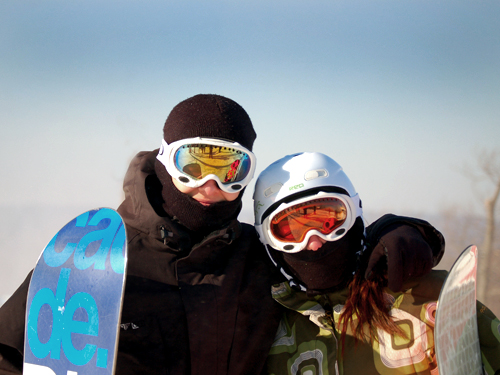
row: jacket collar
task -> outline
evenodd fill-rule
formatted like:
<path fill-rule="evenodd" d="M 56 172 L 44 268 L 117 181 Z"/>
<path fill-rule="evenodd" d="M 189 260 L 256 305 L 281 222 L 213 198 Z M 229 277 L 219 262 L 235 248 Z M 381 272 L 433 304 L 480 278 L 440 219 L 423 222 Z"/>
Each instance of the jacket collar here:
<path fill-rule="evenodd" d="M 125 199 L 118 211 L 128 225 L 147 234 L 163 244 L 164 250 L 173 252 L 188 251 L 215 241 L 230 244 L 241 234 L 241 225 L 236 219 L 228 223 L 225 227 L 203 236 L 191 232 L 166 215 L 159 205 L 154 203 L 155 190 L 159 188 L 156 184 L 161 184 L 156 176 L 154 166 L 158 150 L 140 152 L 132 161 L 126 174 L 123 187 L 125 194 Z"/>
<path fill-rule="evenodd" d="M 170 251 L 177 252 L 193 251 L 197 248 L 202 247 L 215 242 L 222 245 L 230 245 L 234 240 L 240 236 L 241 232 L 241 224 L 236 220 L 231 221 L 226 227 L 214 231 L 205 236 L 200 236 L 188 230 L 168 217 L 163 217 L 162 222 L 158 227 L 158 231 L 157 236 Z"/>

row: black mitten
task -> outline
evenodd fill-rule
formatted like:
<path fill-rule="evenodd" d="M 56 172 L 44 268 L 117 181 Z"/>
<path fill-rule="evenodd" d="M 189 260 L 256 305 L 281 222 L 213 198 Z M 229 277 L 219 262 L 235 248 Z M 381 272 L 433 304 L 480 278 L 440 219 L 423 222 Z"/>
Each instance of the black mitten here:
<path fill-rule="evenodd" d="M 367 228 L 367 244 L 371 253 L 365 274 L 365 278 L 369 279 L 381 268 L 387 271 L 388 287 L 395 292 L 401 291 L 404 283 L 408 279 L 425 275 L 438 264 L 444 252 L 444 239 L 441 233 L 426 221 L 412 218 L 389 215 L 384 216 L 376 222 Z"/>

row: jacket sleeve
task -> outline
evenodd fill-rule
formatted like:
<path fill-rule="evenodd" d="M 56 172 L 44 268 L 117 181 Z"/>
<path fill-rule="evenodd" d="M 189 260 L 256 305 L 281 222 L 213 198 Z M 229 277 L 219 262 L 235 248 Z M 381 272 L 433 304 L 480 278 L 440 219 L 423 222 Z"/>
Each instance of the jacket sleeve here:
<path fill-rule="evenodd" d="M 0 309 L 0 375 L 13 374 L 21 374 L 23 365 L 24 338 L 25 320 L 26 305 L 29 283 L 31 279 L 31 272 L 26 279 L 12 296 L 4 304 Z"/>
<path fill-rule="evenodd" d="M 369 279 L 382 270 L 387 273 L 388 287 L 395 292 L 401 291 L 404 283 L 408 280 L 428 274 L 432 268 L 438 264 L 444 254 L 445 242 L 442 234 L 428 222 L 420 219 L 390 214 L 386 214 L 366 228 L 367 240 L 367 250 L 370 255 L 365 273 L 365 278 Z"/>
<path fill-rule="evenodd" d="M 484 305 L 481 302 L 477 301 L 477 315 L 479 339 L 480 343 L 483 365 L 487 374 L 495 374 L 500 373 L 500 320 Z"/>

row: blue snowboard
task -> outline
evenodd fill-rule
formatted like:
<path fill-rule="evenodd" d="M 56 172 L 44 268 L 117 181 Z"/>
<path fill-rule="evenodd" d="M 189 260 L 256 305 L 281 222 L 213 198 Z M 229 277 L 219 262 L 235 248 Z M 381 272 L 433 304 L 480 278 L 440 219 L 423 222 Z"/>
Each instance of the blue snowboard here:
<path fill-rule="evenodd" d="M 33 273 L 29 289 L 27 302 L 23 374 L 51 375 L 104 374 L 114 374 L 118 342 L 119 328 L 126 272 L 127 252 L 125 228 L 120 215 L 112 209 L 104 208 L 86 212 L 71 221 L 56 234 L 41 254 Z"/>

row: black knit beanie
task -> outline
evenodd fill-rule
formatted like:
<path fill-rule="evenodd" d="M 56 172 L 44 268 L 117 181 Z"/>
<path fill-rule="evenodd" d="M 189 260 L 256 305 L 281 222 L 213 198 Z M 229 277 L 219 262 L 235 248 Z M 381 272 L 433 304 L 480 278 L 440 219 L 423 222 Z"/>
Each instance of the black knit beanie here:
<path fill-rule="evenodd" d="M 245 110 L 238 104 L 232 100 L 222 96 L 206 94 L 200 94 L 185 100 L 173 108 L 166 121 L 163 129 L 165 141 L 169 144 L 182 139 L 196 137 L 201 137 L 220 138 L 232 141 L 237 142 L 251 151 L 256 135 L 249 117 Z"/>
<path fill-rule="evenodd" d="M 200 94 L 185 100 L 174 107 L 166 120 L 163 131 L 165 140 L 168 144 L 183 139 L 196 137 L 219 138 L 237 142 L 251 151 L 256 135 L 249 116 L 241 106 L 232 100 L 219 95 L 205 94 Z M 162 184 L 162 196 L 164 201 L 163 208 L 170 217 L 176 219 L 184 226 L 190 230 L 205 234 L 221 228 L 237 217 L 241 209 L 242 190 L 236 200 L 228 202 L 220 202 L 208 206 L 204 206 L 186 194 L 180 192 L 172 182 L 172 178 L 162 163 L 156 160 L 155 165 L 155 171 Z"/>

